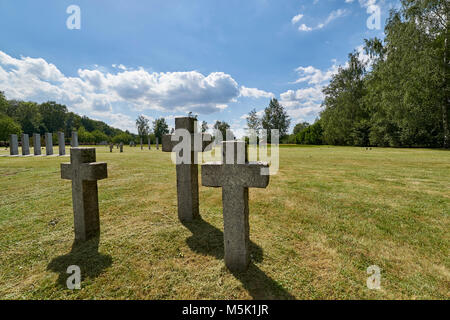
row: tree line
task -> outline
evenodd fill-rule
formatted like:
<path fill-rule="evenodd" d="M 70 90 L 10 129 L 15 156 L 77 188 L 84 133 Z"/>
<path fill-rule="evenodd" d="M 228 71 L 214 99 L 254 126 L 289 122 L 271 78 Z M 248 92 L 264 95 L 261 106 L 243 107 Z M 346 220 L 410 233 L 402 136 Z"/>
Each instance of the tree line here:
<path fill-rule="evenodd" d="M 323 90 L 325 97 L 319 119 L 313 124 L 303 123 L 296 126 L 292 135 L 286 140 L 293 143 L 367 146 L 416 147 L 449 147 L 449 139 L 448 114 L 450 101 L 449 56 L 448 44 L 450 3 L 444 0 L 402 0 L 400 9 L 391 11 L 385 27 L 385 37 L 383 41 L 377 38 L 365 39 L 364 52 L 370 57 L 371 65 L 366 61 L 361 61 L 357 52 L 350 53 L 348 63 L 339 69 L 330 82 Z"/>
<path fill-rule="evenodd" d="M 93 120 L 86 116 L 81 116 L 73 112 L 69 112 L 67 106 L 50 101 L 40 104 L 33 102 L 6 99 L 4 93 L 0 91 L 0 142 L 5 142 L 9 141 L 10 135 L 15 134 L 19 135 L 23 133 L 29 134 L 38 133 L 42 135 L 47 132 L 51 132 L 55 135 L 54 139 L 56 142 L 56 133 L 59 131 L 64 132 L 66 141 L 69 142 L 71 137 L 72 131 L 77 131 L 79 142 L 85 144 L 96 144 L 104 142 L 120 143 L 121 142 L 128 143 L 133 140 L 138 145 L 140 136 L 123 130 L 112 127 L 101 121 Z M 144 143 L 148 143 L 149 138 L 153 144 L 158 136 L 160 142 L 162 135 L 169 132 L 165 119 L 161 118 L 154 121 L 153 126 L 154 132 L 152 133 L 148 129 L 148 134 L 144 138 Z"/>

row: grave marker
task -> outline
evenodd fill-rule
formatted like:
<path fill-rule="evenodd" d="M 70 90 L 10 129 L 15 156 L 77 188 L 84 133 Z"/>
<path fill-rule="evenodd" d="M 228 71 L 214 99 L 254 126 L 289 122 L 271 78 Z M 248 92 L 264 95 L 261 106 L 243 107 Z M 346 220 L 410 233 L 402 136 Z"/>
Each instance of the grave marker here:
<path fill-rule="evenodd" d="M 29 143 L 29 135 L 24 133 L 23 132 L 21 140 L 22 144 L 22 155 L 25 156 L 30 154 Z"/>
<path fill-rule="evenodd" d="M 72 195 L 74 218 L 75 241 L 85 241 L 99 235 L 100 229 L 97 180 L 103 179 L 107 178 L 107 164 L 103 162 L 96 162 L 96 157 L 95 148 L 70 148 L 70 163 L 61 163 L 61 178 L 64 179 L 72 180 Z"/>
<path fill-rule="evenodd" d="M 267 170 L 269 166 L 266 162 L 247 162 L 246 149 L 246 145 L 244 141 L 224 141 L 222 144 L 222 163 L 212 162 L 203 164 L 201 173 L 203 186 L 216 187 L 222 187 L 223 216 L 224 222 L 224 241 L 225 263 L 228 268 L 232 271 L 245 271 L 248 267 L 250 259 L 249 250 L 249 245 L 250 241 L 249 236 L 249 188 L 266 188 L 269 182 L 269 175 L 261 175 L 262 169 Z"/>
<path fill-rule="evenodd" d="M 61 156 L 65 155 L 65 143 L 64 132 L 58 132 L 58 143 L 59 155 Z"/>
<path fill-rule="evenodd" d="M 10 137 L 10 155 L 17 155 L 19 154 L 18 149 L 18 138 L 16 134 L 11 134 Z"/>
<path fill-rule="evenodd" d="M 52 137 L 52 133 L 45 133 L 45 137 L 46 153 L 47 157 L 49 155 L 53 155 L 53 148 Z"/>
<path fill-rule="evenodd" d="M 36 156 L 41 155 L 41 147 L 40 134 L 36 133 L 34 133 L 33 136 L 33 143 L 34 155 Z"/>
<path fill-rule="evenodd" d="M 71 147 L 74 148 L 78 147 L 79 146 L 78 139 L 78 135 L 77 131 L 72 131 Z"/>
<path fill-rule="evenodd" d="M 211 136 L 208 134 L 197 133 L 195 118 L 185 117 L 180 118 L 175 118 L 175 125 L 176 129 L 185 129 L 189 134 L 191 150 L 190 155 L 184 156 L 177 152 L 176 156 L 177 158 L 176 170 L 177 188 L 178 216 L 181 221 L 190 221 L 199 216 L 198 181 L 198 176 L 197 153 L 205 151 L 210 147 Z M 162 142 L 162 152 L 172 152 L 174 148 L 180 141 L 172 141 L 173 135 L 163 135 Z M 202 143 L 194 143 L 195 139 L 199 140 Z M 187 158 L 186 162 L 181 160 Z M 158 148 L 158 139 L 156 141 Z"/>

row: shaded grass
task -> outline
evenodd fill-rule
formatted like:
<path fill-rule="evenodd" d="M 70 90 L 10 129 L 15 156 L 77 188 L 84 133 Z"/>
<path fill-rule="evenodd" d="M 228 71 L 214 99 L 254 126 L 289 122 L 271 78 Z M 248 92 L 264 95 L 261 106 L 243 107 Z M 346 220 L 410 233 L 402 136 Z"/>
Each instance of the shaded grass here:
<path fill-rule="evenodd" d="M 450 299 L 449 219 L 450 153 L 442 150 L 333 147 L 325 146 L 280 148 L 280 172 L 271 178 L 268 189 L 250 189 L 250 216 L 252 265 L 247 273 L 232 274 L 223 265 L 223 230 L 221 189 L 200 187 L 200 208 L 202 219 L 185 225 L 177 221 L 175 169 L 168 153 L 125 146 L 122 155 L 116 148 L 111 154 L 108 147 L 97 147 L 97 161 L 108 162 L 108 179 L 98 181 L 102 237 L 80 247 L 73 244 L 73 219 L 70 182 L 60 179 L 59 163 L 69 161 L 68 157 L 0 157 L 0 298 L 67 299 L 248 299 L 252 298 L 285 299 L 403 299 Z M 82 271 L 82 289 L 75 291 L 65 289 L 66 269 L 69 264 L 80 264 Z M 366 288 L 367 267 L 374 264 L 382 269 L 381 290 L 370 290 Z"/>

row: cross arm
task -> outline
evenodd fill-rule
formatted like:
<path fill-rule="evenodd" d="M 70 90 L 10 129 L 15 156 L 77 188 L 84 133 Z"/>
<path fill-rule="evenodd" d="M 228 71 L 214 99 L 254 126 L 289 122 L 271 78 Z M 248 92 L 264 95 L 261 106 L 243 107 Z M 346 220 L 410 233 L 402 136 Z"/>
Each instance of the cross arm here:
<path fill-rule="evenodd" d="M 107 178 L 107 163 L 103 162 L 94 162 L 92 163 L 86 163 L 82 164 L 80 169 L 81 173 L 81 176 L 82 180 L 86 180 L 91 181 L 99 180 Z"/>
<path fill-rule="evenodd" d="M 202 165 L 202 170 L 201 174 L 203 186 L 215 187 L 226 186 L 238 186 L 256 188 L 266 188 L 269 182 L 269 175 L 261 175 L 261 169 L 270 167 L 267 162 L 251 162 L 243 164 L 236 164 L 224 165 L 219 162 L 211 162 Z"/>
<path fill-rule="evenodd" d="M 223 185 L 222 183 L 223 171 L 223 165 L 219 162 L 209 162 L 202 165 L 201 166 L 201 176 L 202 184 L 203 186 L 214 187 L 219 187 Z"/>
<path fill-rule="evenodd" d="M 64 179 L 71 180 L 72 178 L 72 167 L 70 163 L 61 163 L 61 178 Z"/>

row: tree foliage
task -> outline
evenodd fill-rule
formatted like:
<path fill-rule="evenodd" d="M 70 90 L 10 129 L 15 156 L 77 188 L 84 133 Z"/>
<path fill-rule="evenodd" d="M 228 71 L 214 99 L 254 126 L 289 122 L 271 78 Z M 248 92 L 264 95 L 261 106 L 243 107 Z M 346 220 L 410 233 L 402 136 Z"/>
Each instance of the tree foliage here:
<path fill-rule="evenodd" d="M 272 98 L 270 101 L 269 106 L 265 108 L 263 116 L 261 120 L 262 128 L 267 130 L 268 140 L 270 143 L 271 139 L 271 131 L 269 130 L 275 129 L 279 129 L 279 136 L 282 140 L 287 134 L 290 123 L 290 119 L 286 111 L 282 105 L 280 105 L 276 98 Z"/>
<path fill-rule="evenodd" d="M 448 41 L 449 29 L 448 15 L 449 11 L 449 1 L 437 0 L 403 0 L 401 9 L 392 11 L 385 27 L 385 37 L 383 41 L 376 38 L 365 40 L 365 50 L 372 60 L 371 68 L 362 63 L 355 52 L 349 55 L 348 66 L 341 68 L 324 90 L 325 98 L 321 115 L 324 142 L 330 144 L 349 145 L 449 147 L 448 112 L 450 100 L 449 57 Z"/>
<path fill-rule="evenodd" d="M 222 136 L 222 141 L 228 140 L 230 139 L 234 139 L 234 134 L 228 129 L 230 129 L 230 125 L 226 122 L 217 120 L 213 127 L 216 131 L 220 131 L 220 132 Z M 229 135 L 227 137 L 227 130 L 229 131 Z"/>
<path fill-rule="evenodd" d="M 146 137 L 150 131 L 149 120 L 142 115 L 140 115 L 136 120 L 136 127 L 138 132 L 138 136 L 142 138 Z"/>
<path fill-rule="evenodd" d="M 165 120 L 164 118 L 160 118 L 153 121 L 153 130 L 156 138 L 157 136 L 157 139 L 158 137 L 160 144 L 162 140 L 162 136 L 169 133 L 168 125 Z"/>

